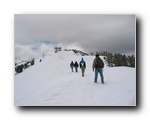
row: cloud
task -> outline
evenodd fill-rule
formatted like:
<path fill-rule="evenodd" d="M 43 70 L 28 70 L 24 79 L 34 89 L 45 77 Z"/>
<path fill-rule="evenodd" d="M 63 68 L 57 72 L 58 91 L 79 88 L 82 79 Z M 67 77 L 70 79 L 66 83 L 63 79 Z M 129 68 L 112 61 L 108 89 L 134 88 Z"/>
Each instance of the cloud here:
<path fill-rule="evenodd" d="M 42 45 L 40 44 L 51 45 L 63 45 L 64 47 L 73 46 L 88 52 L 98 51 L 107 50 L 105 51 L 116 52 L 120 52 L 124 53 L 128 51 L 135 51 L 135 19 L 135 15 L 113 15 L 85 14 L 74 14 L 76 15 L 70 14 L 35 14 L 18 14 L 16 15 L 15 16 L 15 43 L 24 46 L 34 46 L 35 49 L 31 49 L 29 50 L 34 50 L 38 49 Z"/>
<path fill-rule="evenodd" d="M 31 48 L 31 46 L 27 45 L 29 46 L 24 46 L 16 44 L 15 47 L 15 58 L 18 59 L 24 60 L 28 60 L 33 58 L 33 54 L 34 52 Z M 35 57 L 35 54 L 34 55 Z"/>
<path fill-rule="evenodd" d="M 37 58 L 42 57 L 43 52 L 45 56 L 46 55 L 50 55 L 48 54 L 54 52 L 54 46 L 50 45 L 42 44 L 36 48 L 31 45 L 23 45 L 15 44 L 15 59 L 28 60 L 32 60 L 33 58 Z"/>

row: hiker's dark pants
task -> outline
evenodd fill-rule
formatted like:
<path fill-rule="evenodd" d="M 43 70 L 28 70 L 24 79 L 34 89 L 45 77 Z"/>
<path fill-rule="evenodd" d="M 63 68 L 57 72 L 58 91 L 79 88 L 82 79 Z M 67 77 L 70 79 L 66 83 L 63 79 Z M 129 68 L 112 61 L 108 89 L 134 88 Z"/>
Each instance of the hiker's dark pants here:
<path fill-rule="evenodd" d="M 73 73 L 73 66 L 71 66 L 71 69 Z"/>
<path fill-rule="evenodd" d="M 85 71 L 85 67 L 81 67 L 82 76 L 84 76 Z"/>
<path fill-rule="evenodd" d="M 75 71 L 78 72 L 78 67 L 75 67 Z"/>

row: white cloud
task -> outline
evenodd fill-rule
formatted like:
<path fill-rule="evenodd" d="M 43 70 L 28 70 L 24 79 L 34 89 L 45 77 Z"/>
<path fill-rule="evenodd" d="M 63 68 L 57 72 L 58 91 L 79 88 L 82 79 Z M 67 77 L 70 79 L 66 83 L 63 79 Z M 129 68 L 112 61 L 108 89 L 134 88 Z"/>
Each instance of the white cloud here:
<path fill-rule="evenodd" d="M 33 50 L 31 50 L 31 46 L 27 45 L 29 46 L 24 46 L 17 44 L 15 46 L 15 59 L 28 60 L 29 60 L 34 57 L 33 56 L 32 53 L 33 55 Z"/>
<path fill-rule="evenodd" d="M 23 45 L 15 44 L 15 59 L 28 60 L 30 60 L 34 58 L 42 57 L 43 52 L 45 54 L 43 55 L 48 55 L 48 54 L 53 52 L 54 51 L 54 47 L 49 45 L 43 44 L 40 45 L 39 48 L 38 48 L 35 50 L 33 50 L 33 46 L 31 45 Z"/>

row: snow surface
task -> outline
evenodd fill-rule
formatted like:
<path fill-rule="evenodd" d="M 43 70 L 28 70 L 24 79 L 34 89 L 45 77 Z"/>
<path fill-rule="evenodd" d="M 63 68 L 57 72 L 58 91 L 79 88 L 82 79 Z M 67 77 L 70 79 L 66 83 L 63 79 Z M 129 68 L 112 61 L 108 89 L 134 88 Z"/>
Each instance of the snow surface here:
<path fill-rule="evenodd" d="M 39 62 L 40 58 L 35 60 L 35 64 L 29 68 L 24 70 L 22 73 L 15 75 L 14 86 L 14 92 L 15 94 L 14 98 L 14 102 L 15 106 L 136 106 L 136 69 L 128 67 L 107 67 L 105 64 L 104 73 L 103 71 L 105 84 L 101 84 L 100 76 L 98 76 L 98 83 L 94 83 L 94 73 L 92 70 L 92 65 L 94 56 L 83 56 L 74 54 L 72 51 L 61 51 L 57 53 L 50 56 L 45 56 L 41 63 Z M 82 57 L 83 57 L 86 62 L 87 66 L 85 71 L 85 75 L 83 78 L 81 75 L 81 71 L 82 70 L 78 69 L 78 73 L 74 72 L 71 72 L 70 65 L 70 61 L 76 61 L 79 63 Z"/>

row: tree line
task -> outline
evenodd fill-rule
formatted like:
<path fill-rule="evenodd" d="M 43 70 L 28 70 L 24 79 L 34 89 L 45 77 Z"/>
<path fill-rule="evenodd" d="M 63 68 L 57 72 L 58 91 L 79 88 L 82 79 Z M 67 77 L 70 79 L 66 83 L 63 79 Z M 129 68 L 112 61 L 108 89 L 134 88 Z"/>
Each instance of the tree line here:
<path fill-rule="evenodd" d="M 30 61 L 28 61 L 23 64 L 17 65 L 15 62 L 15 70 L 16 74 L 23 72 L 23 70 L 28 68 L 29 67 L 34 65 L 35 60 L 33 59 Z"/>
<path fill-rule="evenodd" d="M 128 55 L 117 53 L 112 53 L 104 51 L 105 52 L 100 52 L 97 54 L 104 56 L 104 59 L 106 63 L 109 67 L 121 66 L 134 67 L 135 67 L 135 56 L 133 55 L 130 56 Z"/>

